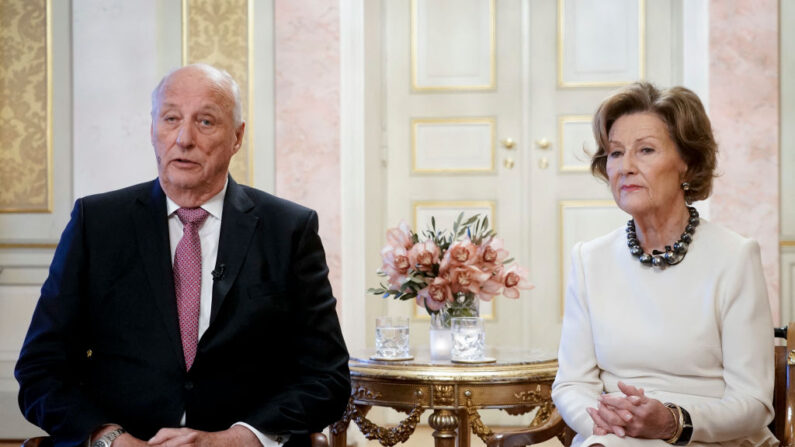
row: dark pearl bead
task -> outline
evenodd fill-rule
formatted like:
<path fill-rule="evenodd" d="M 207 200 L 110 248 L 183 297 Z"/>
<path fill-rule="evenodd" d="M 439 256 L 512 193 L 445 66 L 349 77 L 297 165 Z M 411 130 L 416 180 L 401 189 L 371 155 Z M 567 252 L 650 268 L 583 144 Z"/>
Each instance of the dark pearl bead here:
<path fill-rule="evenodd" d="M 630 251 L 633 256 L 640 256 L 643 252 L 640 246 L 636 245 L 630 247 Z"/>
<path fill-rule="evenodd" d="M 630 238 L 627 242 L 628 246 L 631 247 L 638 245 L 639 245 L 639 241 L 638 240 L 634 238 Z"/>
<path fill-rule="evenodd" d="M 685 230 L 686 233 L 693 234 L 695 230 L 695 227 L 692 225 L 687 225 L 686 229 Z"/>
<path fill-rule="evenodd" d="M 700 222 L 700 219 L 697 217 L 691 217 L 689 220 L 689 224 L 695 227 L 696 226 L 698 226 Z"/>
<path fill-rule="evenodd" d="M 674 263 L 675 259 L 675 255 L 674 252 L 670 251 L 666 251 L 665 255 L 664 253 L 664 258 L 667 263 L 670 264 Z"/>
<path fill-rule="evenodd" d="M 632 239 L 637 239 L 637 235 L 636 232 L 632 231 L 627 233 L 627 238 Z"/>
<path fill-rule="evenodd" d="M 663 263 L 663 258 L 660 256 L 654 256 L 652 259 L 652 265 L 655 267 L 661 267 Z"/>
<path fill-rule="evenodd" d="M 652 256 L 647 253 L 643 253 L 640 257 L 639 259 L 641 263 L 647 264 L 652 262 Z"/>
<path fill-rule="evenodd" d="M 683 233 L 681 237 L 681 240 L 689 244 L 690 243 L 692 242 L 692 238 L 691 234 L 685 233 Z"/>

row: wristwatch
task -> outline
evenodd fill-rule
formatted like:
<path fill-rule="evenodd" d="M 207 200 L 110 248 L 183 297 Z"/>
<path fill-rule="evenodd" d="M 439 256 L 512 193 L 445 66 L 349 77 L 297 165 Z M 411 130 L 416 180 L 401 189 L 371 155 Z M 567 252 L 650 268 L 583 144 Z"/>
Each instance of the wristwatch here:
<path fill-rule="evenodd" d="M 126 431 L 122 428 L 117 429 L 109 432 L 105 434 L 94 442 L 90 447 L 111 447 L 113 441 L 122 434 Z"/>

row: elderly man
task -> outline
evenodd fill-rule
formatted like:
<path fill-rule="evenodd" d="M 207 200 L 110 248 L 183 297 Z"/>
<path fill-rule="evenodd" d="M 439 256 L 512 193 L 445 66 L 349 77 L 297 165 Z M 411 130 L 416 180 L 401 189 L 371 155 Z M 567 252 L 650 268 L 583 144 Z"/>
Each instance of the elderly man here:
<path fill-rule="evenodd" d="M 168 74 L 153 92 L 151 135 L 158 166 L 158 180 L 78 200 L 59 244 L 14 372 L 20 384 L 19 404 L 27 419 L 48 431 L 58 447 L 90 444 L 94 446 L 248 446 L 309 445 L 308 433 L 319 430 L 341 416 L 350 392 L 348 357 L 337 318 L 315 211 L 236 183 L 228 174 L 230 159 L 241 148 L 244 132 L 238 86 L 228 74 L 206 65 L 190 65 Z"/>

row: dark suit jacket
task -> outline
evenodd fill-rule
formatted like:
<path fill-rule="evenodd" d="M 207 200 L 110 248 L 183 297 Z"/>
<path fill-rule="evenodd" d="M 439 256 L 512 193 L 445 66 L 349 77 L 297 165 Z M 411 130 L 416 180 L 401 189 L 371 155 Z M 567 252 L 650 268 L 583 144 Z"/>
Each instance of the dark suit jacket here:
<path fill-rule="evenodd" d="M 213 282 L 211 321 L 198 346 L 196 359 L 189 373 L 184 366 L 173 283 L 165 197 L 158 180 L 78 200 L 59 244 L 14 372 L 20 385 L 19 404 L 26 418 L 48 432 L 60 447 L 80 444 L 102 423 L 118 423 L 138 438 L 147 439 L 162 427 L 177 427 L 184 412 L 188 427 L 209 431 L 223 430 L 241 420 L 266 433 L 291 434 L 291 445 L 308 445 L 307 434 L 321 429 L 341 416 L 350 393 L 348 356 L 338 323 L 315 211 L 236 183 L 230 178 L 225 198 L 216 266 L 224 264 L 223 276 Z"/>

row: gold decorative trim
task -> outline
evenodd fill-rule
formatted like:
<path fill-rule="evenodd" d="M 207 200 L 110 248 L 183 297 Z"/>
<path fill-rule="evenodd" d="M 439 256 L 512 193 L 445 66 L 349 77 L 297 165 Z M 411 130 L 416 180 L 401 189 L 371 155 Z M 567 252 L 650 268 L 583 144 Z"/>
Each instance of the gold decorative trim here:
<path fill-rule="evenodd" d="M 44 198 L 35 202 L 20 200 L 14 204 L 15 197 L 5 206 L 0 205 L 0 213 L 52 213 L 54 200 L 53 195 L 53 89 L 52 80 L 53 76 L 52 47 L 52 7 L 51 0 L 43 0 L 44 12 L 44 74 L 45 78 L 44 83 L 45 92 L 44 105 L 44 170 L 44 180 L 43 191 L 30 191 L 35 185 L 27 184 L 16 179 L 5 178 L 10 184 L 0 183 L 4 191 L 15 190 L 15 195 L 29 199 L 32 194 L 45 194 Z M 28 82 L 36 73 L 30 73 L 29 67 L 15 67 L 22 68 L 23 75 Z M 12 151 L 14 145 L 9 142 L 3 141 L 0 151 Z M 4 60 L 4 72 L 14 68 L 12 61 Z M 8 98 L 8 104 L 19 103 L 18 99 Z M 30 109 L 38 109 L 36 104 L 26 104 Z M 30 153 L 30 141 L 24 150 Z M 3 117 L 4 122 L 9 122 L 8 117 Z M 17 3 L 22 4 L 29 3 L 24 0 Z M 20 88 L 14 90 L 21 91 L 28 89 Z M 30 176 L 22 180 L 31 180 Z M 26 50 L 28 57 L 31 51 Z M 32 31 L 26 28 L 27 33 Z M 5 47 L 5 42 L 1 44 Z"/>
<path fill-rule="evenodd" d="M 57 243 L 0 243 L 0 249 L 54 249 L 57 247 Z"/>
<path fill-rule="evenodd" d="M 405 442 L 414 432 L 422 414 L 425 410 L 421 404 L 417 403 L 408 414 L 408 417 L 401 421 L 397 426 L 389 428 L 381 427 L 366 418 L 365 414 L 354 402 L 354 397 L 351 397 L 341 420 L 331 425 L 330 430 L 332 434 L 337 435 L 345 432 L 351 420 L 358 426 L 362 434 L 369 440 L 377 439 L 384 446 L 393 446 L 399 443 Z"/>
<path fill-rule="evenodd" d="M 522 402 L 534 405 L 540 404 L 549 400 L 548 392 L 545 397 L 540 385 L 536 385 L 536 388 L 533 390 L 528 390 L 514 393 L 514 397 Z"/>
<path fill-rule="evenodd" d="M 563 80 L 563 53 L 565 40 L 564 37 L 565 33 L 564 0 L 558 0 L 558 22 L 557 35 L 558 57 L 558 69 L 557 78 L 559 87 L 567 88 L 610 87 L 616 87 L 626 85 L 634 81 L 610 81 L 588 82 L 568 82 Z M 645 27 L 645 0 L 638 0 L 638 79 L 645 79 Z"/>
<path fill-rule="evenodd" d="M 245 131 L 244 143 L 230 164 L 229 171 L 239 183 L 252 184 L 254 176 L 254 133 L 252 124 L 254 115 L 253 76 L 254 57 L 253 48 L 254 43 L 253 28 L 253 0 L 182 0 L 182 65 L 199 62 L 208 63 L 226 70 L 236 79 L 240 88 L 243 108 L 247 115 L 244 120 L 247 124 Z M 227 33 L 213 32 L 217 25 L 241 19 L 233 13 L 243 8 L 245 16 L 242 20 L 245 26 L 235 23 L 229 23 L 223 28 Z M 200 35 L 191 31 L 191 20 L 205 19 L 204 26 L 198 28 L 205 34 Z M 211 47 L 209 51 L 200 57 L 193 57 L 190 50 L 195 46 Z M 245 27 L 244 45 L 234 40 L 242 38 L 235 32 L 240 32 Z M 245 63 L 236 70 L 232 65 L 246 59 Z M 192 17 L 192 11 L 197 11 L 196 15 Z M 208 34 L 213 39 L 209 41 Z"/>
<path fill-rule="evenodd" d="M 496 202 L 492 201 L 414 201 L 412 204 L 413 214 L 412 219 L 414 232 L 419 232 L 424 230 L 424 228 L 418 228 L 417 214 L 418 208 L 423 206 L 428 207 L 441 207 L 461 209 L 468 208 L 476 208 L 489 207 L 490 211 L 489 219 L 491 228 L 496 229 Z M 421 312 L 421 306 L 415 305 L 412 312 L 412 318 L 422 320 L 429 320 L 430 316 L 425 312 Z M 485 320 L 495 320 L 497 313 L 497 304 L 496 300 L 491 300 L 492 312 L 489 314 L 481 314 L 480 316 Z"/>
<path fill-rule="evenodd" d="M 610 207 L 617 208 L 615 201 L 608 199 L 599 199 L 595 200 L 561 200 L 558 204 L 558 225 L 559 247 L 559 292 L 560 314 L 562 317 L 564 313 L 565 295 L 564 268 L 566 253 L 564 253 L 564 249 L 563 232 L 564 228 L 563 221 L 564 219 L 563 214 L 565 209 L 576 208 L 601 207 Z"/>
<path fill-rule="evenodd" d="M 433 387 L 433 401 L 434 405 L 452 405 L 455 401 L 455 397 L 454 393 L 455 387 L 452 385 L 447 385 L 435 384 Z"/>
<path fill-rule="evenodd" d="M 492 90 L 496 89 L 496 7 L 495 0 L 489 0 L 490 22 L 490 79 L 489 84 L 481 85 L 436 86 L 419 86 L 418 81 L 418 64 L 417 57 L 418 33 L 417 4 L 418 0 L 411 0 L 411 45 L 411 66 L 410 70 L 411 74 L 411 86 L 413 91 L 426 92 L 438 91 L 439 92 L 462 91 L 473 91 Z"/>
<path fill-rule="evenodd" d="M 784 240 L 780 241 L 780 246 L 785 247 L 795 247 L 795 240 Z"/>
<path fill-rule="evenodd" d="M 564 128 L 565 124 L 570 123 L 575 123 L 592 122 L 592 115 L 561 115 L 558 120 L 559 159 L 558 168 L 559 172 L 586 172 L 590 171 L 590 165 L 565 165 L 565 152 L 566 150 Z"/>
<path fill-rule="evenodd" d="M 496 164 L 496 118 L 492 117 L 444 117 L 440 118 L 413 118 L 411 121 L 411 131 L 412 173 L 431 174 L 442 174 L 483 173 L 494 173 Z M 490 150 L 491 154 L 489 167 L 481 169 L 477 168 L 473 169 L 421 169 L 417 167 L 417 129 L 419 125 L 427 125 L 430 124 L 473 124 L 488 125 L 490 129 Z"/>

